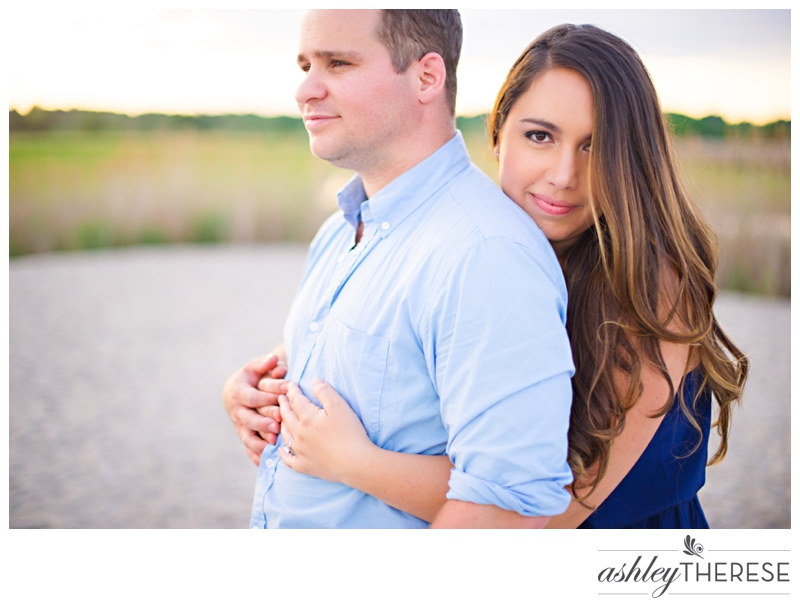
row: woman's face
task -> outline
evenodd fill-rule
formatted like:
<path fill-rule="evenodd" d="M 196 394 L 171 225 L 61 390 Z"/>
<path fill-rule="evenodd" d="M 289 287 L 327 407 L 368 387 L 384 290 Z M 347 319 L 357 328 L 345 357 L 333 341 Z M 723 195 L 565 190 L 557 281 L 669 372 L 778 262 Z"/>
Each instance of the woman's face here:
<path fill-rule="evenodd" d="M 594 123 L 592 94 L 588 81 L 576 71 L 563 68 L 552 68 L 535 79 L 529 88 L 513 105 L 499 134 L 499 141 L 495 151 L 499 156 L 500 183 L 504 192 L 530 215 L 547 237 L 559 257 L 594 223 L 589 203 L 588 167 L 590 146 Z"/>

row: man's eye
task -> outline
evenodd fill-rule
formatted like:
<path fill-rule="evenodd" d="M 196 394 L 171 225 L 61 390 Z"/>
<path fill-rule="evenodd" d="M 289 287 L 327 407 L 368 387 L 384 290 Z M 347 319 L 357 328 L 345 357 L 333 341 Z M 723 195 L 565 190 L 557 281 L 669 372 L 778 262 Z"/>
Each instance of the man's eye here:
<path fill-rule="evenodd" d="M 349 65 L 348 62 L 340 60 L 332 60 L 331 62 L 331 66 L 334 67 L 339 67 Z"/>
<path fill-rule="evenodd" d="M 310 69 L 310 64 L 304 64 L 300 66 L 300 69 L 304 72 L 308 72 Z"/>

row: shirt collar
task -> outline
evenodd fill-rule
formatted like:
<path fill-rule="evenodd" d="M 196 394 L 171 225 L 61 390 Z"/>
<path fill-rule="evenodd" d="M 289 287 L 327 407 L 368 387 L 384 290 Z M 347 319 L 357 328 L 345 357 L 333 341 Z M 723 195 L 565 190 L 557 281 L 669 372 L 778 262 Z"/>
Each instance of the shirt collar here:
<path fill-rule="evenodd" d="M 367 198 L 360 176 L 356 173 L 347 183 L 337 195 L 337 204 L 342 211 L 347 222 L 352 225 L 354 229 L 358 228 L 361 213 L 360 212 L 361 205 Z"/>
<path fill-rule="evenodd" d="M 427 158 L 396 178 L 368 200 L 360 176 L 356 174 L 338 194 L 338 204 L 346 219 L 353 227 L 357 228 L 361 213 L 362 203 L 369 207 L 364 219 L 378 222 L 387 227 L 384 232 L 390 232 L 415 210 L 456 176 L 470 165 L 470 159 L 461 133 L 457 130 L 455 136 Z"/>

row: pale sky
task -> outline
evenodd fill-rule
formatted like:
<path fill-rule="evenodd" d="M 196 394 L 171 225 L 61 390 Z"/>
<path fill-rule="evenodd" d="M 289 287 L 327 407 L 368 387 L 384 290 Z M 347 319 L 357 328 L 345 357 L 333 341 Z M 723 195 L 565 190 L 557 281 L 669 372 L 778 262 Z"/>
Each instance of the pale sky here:
<path fill-rule="evenodd" d="M 192 114 L 251 113 L 266 115 L 297 115 L 293 92 L 303 76 L 295 62 L 301 10 L 250 10 L 62 9 L 32 12 L 21 7 L 9 14 L 9 107 L 25 113 L 35 104 L 48 109 L 92 109 L 137 114 L 147 112 Z M 716 113 L 732 123 L 747 120 L 758 124 L 790 116 L 790 10 L 462 10 L 464 42 L 459 70 L 458 114 L 469 115 L 490 111 L 496 93 L 513 61 L 531 40 L 550 26 L 565 22 L 598 24 L 629 41 L 641 54 L 654 79 L 665 110 L 700 117 Z"/>

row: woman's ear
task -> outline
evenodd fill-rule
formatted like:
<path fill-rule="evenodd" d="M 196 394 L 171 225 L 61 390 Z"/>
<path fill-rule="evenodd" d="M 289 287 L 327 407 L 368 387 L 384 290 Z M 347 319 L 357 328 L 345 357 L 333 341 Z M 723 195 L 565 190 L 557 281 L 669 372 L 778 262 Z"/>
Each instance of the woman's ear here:
<path fill-rule="evenodd" d="M 429 104 L 445 92 L 446 70 L 443 59 L 438 53 L 430 52 L 423 56 L 417 64 L 419 80 L 419 92 L 418 97 L 420 102 L 424 104 Z"/>
<path fill-rule="evenodd" d="M 499 144 L 496 144 L 493 149 L 495 157 L 499 160 Z"/>

